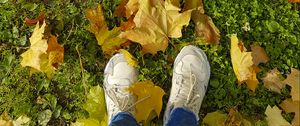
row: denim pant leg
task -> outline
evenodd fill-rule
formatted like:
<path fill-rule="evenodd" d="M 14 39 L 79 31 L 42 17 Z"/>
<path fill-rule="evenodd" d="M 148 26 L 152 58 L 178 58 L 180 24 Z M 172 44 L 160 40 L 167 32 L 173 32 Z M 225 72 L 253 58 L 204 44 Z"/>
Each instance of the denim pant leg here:
<path fill-rule="evenodd" d="M 171 111 L 169 120 L 167 120 L 166 125 L 167 126 L 198 126 L 198 122 L 195 114 L 189 110 L 188 110 L 185 108 L 175 108 L 172 110 Z"/>
<path fill-rule="evenodd" d="M 132 115 L 126 112 L 121 112 L 117 114 L 118 115 L 113 116 L 109 125 L 110 126 L 139 126 L 139 125 L 135 119 Z"/>

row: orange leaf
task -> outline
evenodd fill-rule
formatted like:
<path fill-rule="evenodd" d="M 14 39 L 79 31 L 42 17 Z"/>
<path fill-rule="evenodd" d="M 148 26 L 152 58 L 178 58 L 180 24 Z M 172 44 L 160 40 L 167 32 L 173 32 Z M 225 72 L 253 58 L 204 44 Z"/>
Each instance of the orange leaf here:
<path fill-rule="evenodd" d="M 287 0 L 291 3 L 300 3 L 300 0 Z"/>

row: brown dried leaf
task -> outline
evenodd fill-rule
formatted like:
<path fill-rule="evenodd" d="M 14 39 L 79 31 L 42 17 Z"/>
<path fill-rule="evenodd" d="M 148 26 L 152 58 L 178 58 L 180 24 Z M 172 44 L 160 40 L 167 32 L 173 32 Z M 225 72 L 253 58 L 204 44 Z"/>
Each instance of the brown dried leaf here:
<path fill-rule="evenodd" d="M 281 89 L 285 86 L 284 82 L 283 84 L 281 79 L 282 77 L 280 73 L 277 69 L 277 68 L 272 69 L 274 70 L 269 71 L 265 77 L 263 78 L 262 79 L 264 83 L 264 86 L 270 90 L 278 93 L 281 93 Z"/>
<path fill-rule="evenodd" d="M 263 48 L 258 45 L 251 45 L 251 46 L 253 61 L 254 64 L 257 65 L 260 63 L 265 63 L 269 61 L 269 58 L 266 53 L 264 49 L 265 48 Z"/>
<path fill-rule="evenodd" d="M 295 114 L 294 119 L 292 121 L 292 126 L 299 126 L 300 124 L 300 102 L 298 101 L 292 101 L 292 99 L 285 99 L 280 105 L 281 108 L 285 111 L 289 113 L 294 112 Z"/>

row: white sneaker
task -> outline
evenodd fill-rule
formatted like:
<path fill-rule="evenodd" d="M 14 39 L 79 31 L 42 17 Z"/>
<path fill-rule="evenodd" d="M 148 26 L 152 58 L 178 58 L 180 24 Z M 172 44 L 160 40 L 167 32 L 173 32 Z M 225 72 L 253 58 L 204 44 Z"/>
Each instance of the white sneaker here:
<path fill-rule="evenodd" d="M 166 110 L 164 116 L 164 122 L 166 123 L 169 119 L 170 114 L 171 110 L 175 108 L 182 107 L 186 108 L 191 111 L 195 114 L 198 121 L 199 119 L 198 114 L 207 88 L 210 76 L 210 66 L 205 53 L 200 49 L 194 46 L 185 46 L 178 55 L 175 60 L 174 65 L 173 71 L 172 86 L 170 95 Z"/>
<path fill-rule="evenodd" d="M 126 60 L 123 55 L 124 54 L 115 54 L 110 60 L 106 66 L 106 67 L 104 71 L 104 84 L 105 96 L 107 111 L 108 116 L 108 120 L 109 120 L 118 113 L 121 112 L 127 112 L 133 115 L 134 117 L 135 113 L 135 105 L 136 99 L 134 95 L 127 90 L 128 87 L 133 84 L 137 81 L 137 70 L 133 67 L 128 65 L 127 61 Z"/>

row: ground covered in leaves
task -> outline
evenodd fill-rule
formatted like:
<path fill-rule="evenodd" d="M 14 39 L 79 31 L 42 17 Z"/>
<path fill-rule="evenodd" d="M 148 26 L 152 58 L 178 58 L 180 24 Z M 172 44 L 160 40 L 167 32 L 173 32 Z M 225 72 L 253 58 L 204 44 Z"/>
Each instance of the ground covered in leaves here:
<path fill-rule="evenodd" d="M 97 7 L 99 1 L 93 0 L 44 0 L 16 1 L 0 0 L 0 100 L 0 113 L 7 113 L 13 120 L 25 114 L 30 118 L 30 125 L 67 125 L 79 118 L 84 118 L 90 116 L 84 107 L 88 93 L 91 87 L 98 85 L 102 86 L 104 68 L 110 56 L 104 55 L 94 35 L 88 31 L 89 22 L 85 16 L 85 9 Z M 172 66 L 174 59 L 182 46 L 189 44 L 196 45 L 207 53 L 211 68 L 211 79 L 200 112 L 200 123 L 208 113 L 218 110 L 227 113 L 234 108 L 245 118 L 257 125 L 267 125 L 265 112 L 268 105 L 272 106 L 278 105 L 285 99 L 290 98 L 291 86 L 285 86 L 280 93 L 269 91 L 263 84 L 262 78 L 266 76 L 267 72 L 276 68 L 285 79 L 290 72 L 292 67 L 299 70 L 300 62 L 300 29 L 299 4 L 292 4 L 285 0 L 272 1 L 268 0 L 237 1 L 227 0 L 204 0 L 205 13 L 212 18 L 215 24 L 219 28 L 221 37 L 219 45 L 205 45 L 195 35 L 193 22 L 182 29 L 183 36 L 178 39 L 170 39 L 170 43 L 165 52 L 160 52 L 156 55 L 147 54 L 142 55 L 140 46 L 135 44 L 126 49 L 136 57 L 138 62 L 139 80 L 151 80 L 167 93 L 163 98 L 162 115 L 170 92 L 172 73 Z M 34 27 L 26 25 L 24 21 L 26 17 L 32 19 L 38 16 L 42 12 L 44 12 L 52 34 L 58 37 L 58 42 L 64 46 L 64 61 L 50 81 L 44 73 L 30 75 L 29 70 L 21 66 L 21 54 L 25 52 L 30 45 L 29 40 Z M 230 52 L 230 34 L 237 34 L 238 38 L 244 42 L 244 46 L 248 49 L 254 43 L 264 48 L 270 59 L 267 63 L 258 65 L 261 71 L 256 75 L 260 83 L 254 93 L 244 84 L 237 87 L 237 80 L 231 63 Z M 108 27 L 120 26 L 121 21 L 126 19 L 114 17 L 113 13 L 120 1 L 100 0 Z M 290 113 L 282 112 L 284 119 L 291 122 L 295 115 Z M 157 123 L 162 125 L 162 116 L 152 120 Z"/>

